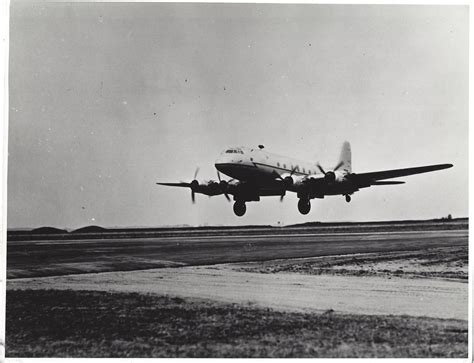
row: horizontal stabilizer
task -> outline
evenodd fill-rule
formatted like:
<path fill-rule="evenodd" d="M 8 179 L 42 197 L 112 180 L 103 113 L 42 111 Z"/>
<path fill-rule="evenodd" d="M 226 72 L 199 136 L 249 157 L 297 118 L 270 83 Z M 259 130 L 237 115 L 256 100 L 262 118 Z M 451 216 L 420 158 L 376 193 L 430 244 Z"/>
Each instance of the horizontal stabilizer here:
<path fill-rule="evenodd" d="M 406 182 L 402 181 L 375 181 L 377 182 L 373 182 L 372 185 L 394 185 L 403 184 Z"/>

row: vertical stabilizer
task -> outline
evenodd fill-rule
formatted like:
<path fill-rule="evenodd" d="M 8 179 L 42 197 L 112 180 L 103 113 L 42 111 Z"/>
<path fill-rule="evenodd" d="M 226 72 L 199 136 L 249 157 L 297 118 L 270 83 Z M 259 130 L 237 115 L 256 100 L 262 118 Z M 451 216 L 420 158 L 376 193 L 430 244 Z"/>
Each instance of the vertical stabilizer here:
<path fill-rule="evenodd" d="M 342 170 L 346 172 L 351 173 L 352 172 L 351 153 L 351 147 L 349 142 L 345 141 L 342 146 L 342 148 L 338 165 L 341 164 L 339 170 Z"/>

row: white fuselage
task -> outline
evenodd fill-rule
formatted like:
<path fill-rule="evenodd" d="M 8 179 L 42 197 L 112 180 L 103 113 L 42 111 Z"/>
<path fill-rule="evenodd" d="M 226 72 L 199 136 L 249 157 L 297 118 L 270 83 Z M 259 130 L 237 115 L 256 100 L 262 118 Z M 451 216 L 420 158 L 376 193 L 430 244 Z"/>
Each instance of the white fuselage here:
<path fill-rule="evenodd" d="M 274 179 L 276 175 L 283 176 L 292 174 L 297 177 L 313 175 L 322 175 L 314 163 L 299 160 L 267 152 L 259 148 L 235 147 L 223 151 L 215 163 L 216 169 L 228 176 L 242 181 L 259 179 L 264 178 Z"/>

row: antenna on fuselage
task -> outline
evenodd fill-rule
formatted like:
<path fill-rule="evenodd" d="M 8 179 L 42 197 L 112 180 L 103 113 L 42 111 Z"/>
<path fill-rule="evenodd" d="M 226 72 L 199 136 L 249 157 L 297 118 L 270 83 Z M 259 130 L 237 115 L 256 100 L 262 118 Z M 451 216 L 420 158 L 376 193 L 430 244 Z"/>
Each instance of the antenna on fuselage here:
<path fill-rule="evenodd" d="M 264 145 L 260 145 L 262 144 L 258 145 L 259 149 L 262 149 L 260 150 L 264 149 Z"/>

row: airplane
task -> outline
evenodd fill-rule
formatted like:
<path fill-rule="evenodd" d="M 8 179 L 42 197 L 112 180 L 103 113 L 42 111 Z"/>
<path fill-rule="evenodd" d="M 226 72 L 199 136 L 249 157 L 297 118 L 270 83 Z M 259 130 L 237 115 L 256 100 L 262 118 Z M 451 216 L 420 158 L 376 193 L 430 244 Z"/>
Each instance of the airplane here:
<path fill-rule="evenodd" d="M 334 169 L 326 171 L 320 164 L 302 161 L 264 151 L 264 146 L 259 144 L 258 148 L 240 147 L 231 147 L 222 152 L 215 162 L 218 179 L 200 182 L 196 179 L 199 168 L 195 170 L 194 179 L 189 183 L 185 182 L 173 183 L 155 183 L 160 185 L 191 188 L 191 200 L 195 203 L 195 193 L 205 194 L 209 196 L 224 195 L 229 202 L 229 195 L 233 196 L 234 201 L 233 210 L 236 216 L 242 217 L 246 211 L 246 202 L 257 201 L 264 196 L 280 196 L 280 202 L 288 191 L 296 193 L 298 198 L 298 209 L 301 214 L 306 215 L 311 211 L 311 199 L 334 195 L 343 195 L 347 202 L 351 202 L 351 195 L 363 188 L 373 186 L 398 185 L 406 182 L 389 179 L 451 168 L 453 164 L 441 164 L 364 173 L 352 173 L 352 167 L 350 142 L 344 141 L 339 160 Z M 221 179 L 220 172 L 232 179 L 226 181 Z"/>

